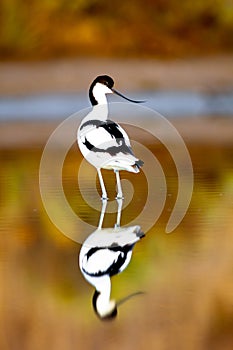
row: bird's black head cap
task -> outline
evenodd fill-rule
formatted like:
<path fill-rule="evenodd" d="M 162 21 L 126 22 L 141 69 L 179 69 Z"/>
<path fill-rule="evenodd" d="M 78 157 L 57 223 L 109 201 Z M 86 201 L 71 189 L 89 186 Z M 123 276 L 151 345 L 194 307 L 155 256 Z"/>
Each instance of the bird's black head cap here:
<path fill-rule="evenodd" d="M 93 90 L 94 86 L 98 83 L 105 85 L 110 89 L 112 89 L 113 85 L 114 85 L 114 81 L 113 80 L 110 76 L 106 75 L 101 75 L 96 77 L 90 86 L 89 91 L 89 97 L 91 102 L 93 106 L 98 104 L 93 95 Z"/>
<path fill-rule="evenodd" d="M 95 79 L 93 83 L 97 83 L 97 82 L 105 85 L 111 89 L 113 87 L 114 83 L 113 79 L 110 76 L 106 75 L 101 75 L 99 76 Z"/>

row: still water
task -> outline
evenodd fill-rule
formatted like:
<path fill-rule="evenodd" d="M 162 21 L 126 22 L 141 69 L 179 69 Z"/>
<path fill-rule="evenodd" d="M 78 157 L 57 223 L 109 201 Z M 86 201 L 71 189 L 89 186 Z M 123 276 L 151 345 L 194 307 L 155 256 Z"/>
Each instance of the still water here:
<path fill-rule="evenodd" d="M 181 91 L 160 91 L 154 92 L 148 91 L 144 91 L 128 93 L 129 96 L 133 96 L 134 99 L 143 99 L 146 101 L 145 106 L 156 110 L 170 118 L 175 117 L 206 115 L 221 115 L 232 116 L 233 112 L 233 92 L 231 90 L 227 91 L 199 92 Z M 44 95 L 35 95 L 19 97 L 0 97 L 0 120 L 25 120 L 52 119 L 63 118 L 67 116 L 87 107 L 89 103 L 86 94 L 48 94 Z M 108 101 L 120 101 L 114 96 L 110 96 Z"/>
<path fill-rule="evenodd" d="M 135 246 L 129 268 L 112 279 L 112 297 L 118 300 L 128 294 L 140 291 L 145 292 L 119 307 L 118 318 L 110 323 L 102 323 L 93 312 L 91 302 L 94 289 L 83 279 L 78 266 L 78 256 L 81 245 L 69 239 L 56 228 L 48 217 L 41 200 L 38 174 L 42 151 L 41 147 L 5 150 L 0 151 L 1 166 L 0 170 L 1 190 L 1 225 L 0 278 L 1 282 L 0 335 L 0 348 L 5 349 L 86 349 L 199 349 L 233 349 L 232 331 L 233 319 L 233 221 L 232 217 L 233 201 L 233 145 L 195 144 L 187 144 L 192 161 L 194 172 L 194 188 L 191 203 L 183 220 L 172 233 L 166 234 L 165 229 L 176 199 L 178 187 L 176 168 L 166 149 L 156 142 L 149 147 L 163 168 L 166 179 L 166 198 L 161 214 L 144 238 Z M 98 226 L 101 204 L 98 195 L 99 185 L 88 165 L 83 165 L 87 172 L 83 186 L 94 208 L 84 201 L 77 183 L 77 172 L 81 165 L 82 159 L 75 145 L 65 159 L 63 171 L 63 187 L 67 201 L 77 215 L 90 226 L 90 234 Z M 122 211 L 121 226 L 128 226 L 145 205 L 148 193 L 146 178 L 143 172 L 136 175 L 122 172 L 122 180 L 126 203 Z M 103 227 L 113 227 L 116 221 L 115 182 L 114 173 L 103 171 L 109 193 L 109 209 L 104 218 Z M 161 200 L 159 195 L 154 198 L 154 205 L 147 209 L 150 215 Z M 62 210 L 53 202 L 54 210 L 62 217 Z M 142 219 L 137 224 L 143 229 L 145 223 Z M 81 234 L 82 227 L 77 227 L 77 235 Z M 97 188 L 96 192 L 92 192 L 93 186 Z M 48 173 L 48 181 L 53 181 Z"/>

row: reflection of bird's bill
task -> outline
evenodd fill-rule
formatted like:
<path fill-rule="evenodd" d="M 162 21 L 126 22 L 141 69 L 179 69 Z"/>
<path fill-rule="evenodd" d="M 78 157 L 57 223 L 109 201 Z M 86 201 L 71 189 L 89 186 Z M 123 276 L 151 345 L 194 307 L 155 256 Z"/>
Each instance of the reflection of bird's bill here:
<path fill-rule="evenodd" d="M 129 98 L 128 98 L 116 90 L 112 88 L 111 89 L 114 93 L 127 100 L 134 103 L 143 103 L 147 101 L 134 100 Z"/>
<path fill-rule="evenodd" d="M 130 299 L 138 295 L 146 294 L 144 293 L 146 292 L 139 291 L 137 292 L 135 292 L 123 298 L 116 302 L 117 307 L 118 306 L 121 305 Z"/>

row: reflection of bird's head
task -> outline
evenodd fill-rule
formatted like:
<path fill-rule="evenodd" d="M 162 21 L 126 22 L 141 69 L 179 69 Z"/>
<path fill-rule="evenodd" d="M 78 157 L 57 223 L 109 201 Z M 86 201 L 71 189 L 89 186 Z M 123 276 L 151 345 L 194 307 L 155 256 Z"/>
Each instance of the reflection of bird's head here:
<path fill-rule="evenodd" d="M 98 317 L 102 320 L 111 320 L 117 317 L 117 306 L 115 301 L 111 300 L 103 300 L 101 297 L 101 293 L 96 290 L 95 290 L 92 301 L 93 306 L 94 310 Z"/>
<path fill-rule="evenodd" d="M 122 304 L 124 303 L 131 298 L 138 295 L 143 294 L 145 293 L 143 292 L 136 292 L 129 295 L 124 298 L 123 298 L 117 302 L 113 300 L 105 300 L 101 298 L 101 294 L 99 291 L 95 290 L 92 301 L 93 306 L 94 310 L 98 317 L 102 320 L 111 320 L 115 319 L 118 313 L 117 307 Z"/>

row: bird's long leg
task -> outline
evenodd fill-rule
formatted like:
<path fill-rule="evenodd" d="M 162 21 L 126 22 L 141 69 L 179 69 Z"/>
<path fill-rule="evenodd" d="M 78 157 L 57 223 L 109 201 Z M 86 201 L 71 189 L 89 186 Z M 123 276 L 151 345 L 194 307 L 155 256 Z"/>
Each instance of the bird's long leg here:
<path fill-rule="evenodd" d="M 103 199 L 102 202 L 102 207 L 99 221 L 98 228 L 99 230 L 102 229 L 102 226 L 105 214 L 107 203 L 107 199 Z"/>
<path fill-rule="evenodd" d="M 101 188 L 102 192 L 102 200 L 106 200 L 108 199 L 107 197 L 107 193 L 105 187 L 104 182 L 100 168 L 97 168 L 97 170 L 99 178 Z"/>
<path fill-rule="evenodd" d="M 115 228 L 118 227 L 120 227 L 121 215 L 123 203 L 123 199 L 121 198 L 122 199 L 117 199 L 118 207 L 117 218 L 115 226 Z"/>
<path fill-rule="evenodd" d="M 114 170 L 116 175 L 117 189 L 117 195 L 116 199 L 122 199 L 124 198 L 123 195 L 121 184 L 119 170 Z"/>

